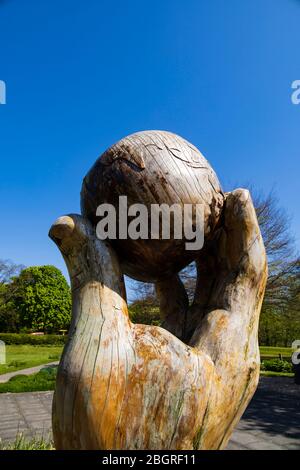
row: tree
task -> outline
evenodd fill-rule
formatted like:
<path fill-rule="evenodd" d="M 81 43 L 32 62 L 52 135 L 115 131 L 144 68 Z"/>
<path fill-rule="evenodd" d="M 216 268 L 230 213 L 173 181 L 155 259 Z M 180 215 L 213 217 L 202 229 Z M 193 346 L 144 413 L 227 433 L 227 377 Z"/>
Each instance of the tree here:
<path fill-rule="evenodd" d="M 71 307 L 71 303 L 70 288 L 60 270 L 53 266 L 37 266 L 27 268 L 22 271 L 19 276 L 14 278 L 11 284 L 10 288 L 13 292 L 13 304 L 19 316 L 20 327 L 51 333 L 61 329 L 67 329 L 70 323 Z"/>
<path fill-rule="evenodd" d="M 160 318 L 159 303 L 157 298 L 155 294 L 155 287 L 153 283 L 146 283 L 139 281 L 125 278 L 127 284 L 129 284 L 127 291 L 129 292 L 128 299 L 129 309 L 128 307 L 130 319 L 133 323 L 155 325 L 160 325 Z"/>
<path fill-rule="evenodd" d="M 285 306 L 288 299 L 288 277 L 293 274 L 297 265 L 298 261 L 295 251 L 294 241 L 290 231 L 290 219 L 287 213 L 279 204 L 278 198 L 275 192 L 273 191 L 266 195 L 259 191 L 253 190 L 253 195 L 254 203 L 268 258 L 268 265 L 269 273 L 264 302 L 263 310 L 269 306 L 274 307 L 280 307 Z"/>
<path fill-rule="evenodd" d="M 293 238 L 290 231 L 290 219 L 286 211 L 279 206 L 279 202 L 276 194 L 273 190 L 266 196 L 262 193 L 257 191 L 253 191 L 256 210 L 261 231 L 263 236 L 268 258 L 269 273 L 264 300 L 262 308 L 260 324 L 260 343 L 272 346 L 280 345 L 288 347 L 300 334 L 300 329 L 299 286 L 299 259 L 296 252 Z"/>
<path fill-rule="evenodd" d="M 20 322 L 19 315 L 16 309 L 12 300 L 8 300 L 11 298 L 9 289 L 9 285 L 4 284 L 0 284 L 0 332 L 10 332 L 15 333 L 19 331 L 20 326 Z"/>
<path fill-rule="evenodd" d="M 285 277 L 285 281 L 284 297 L 280 304 L 276 304 L 266 303 L 262 311 L 260 326 L 260 343 L 273 346 L 279 345 L 289 347 L 295 339 L 300 339 L 300 308 L 299 297 L 300 293 L 299 260 L 292 273 L 290 273 Z"/>
<path fill-rule="evenodd" d="M 300 261 L 299 259 L 295 268 L 293 276 L 291 278 L 289 286 L 289 298 L 287 306 L 285 313 L 288 317 L 288 318 L 292 316 L 292 321 L 289 322 L 289 328 L 286 334 L 286 343 L 288 340 L 288 346 L 295 340 L 300 338 Z"/>
<path fill-rule="evenodd" d="M 13 301 L 13 290 L 11 282 L 13 277 L 18 275 L 25 266 L 16 264 L 9 260 L 5 260 L 1 259 L 0 262 L 0 332 L 17 332 L 19 328 L 19 317 L 18 313 L 15 308 Z"/>

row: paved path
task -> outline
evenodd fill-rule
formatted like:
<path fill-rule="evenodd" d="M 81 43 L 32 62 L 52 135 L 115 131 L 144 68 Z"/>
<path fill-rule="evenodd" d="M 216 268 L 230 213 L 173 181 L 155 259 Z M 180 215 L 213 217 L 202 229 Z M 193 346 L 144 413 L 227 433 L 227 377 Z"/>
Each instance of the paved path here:
<path fill-rule="evenodd" d="M 235 431 L 228 446 L 228 449 L 254 449 L 259 450 L 300 449 L 300 385 L 295 385 L 293 378 L 281 377 L 261 377 L 259 386 L 252 400 Z"/>
<path fill-rule="evenodd" d="M 50 363 L 44 364 L 37 366 L 12 372 L 0 375 L 0 383 L 2 383 L 7 382 L 10 378 L 15 376 L 18 375 L 30 375 L 38 372 L 42 369 L 46 367 L 52 367 L 58 365 L 58 362 L 52 362 Z"/>
<path fill-rule="evenodd" d="M 53 392 L 32 392 L 27 393 L 12 393 L 0 394 L 0 437 L 3 442 L 14 441 L 16 434 L 20 432 L 26 437 L 41 436 L 48 438 L 51 433 L 51 409 Z"/>
<path fill-rule="evenodd" d="M 229 444 L 227 449 L 300 449 L 300 387 L 294 384 L 293 379 L 287 378 L 279 378 L 262 377 L 257 392 L 236 429 Z M 51 412 L 52 392 L 34 392 L 36 393 L 0 394 L 0 437 L 4 441 L 13 441 L 18 431 L 29 437 L 42 435 L 47 438 L 51 433 Z"/>

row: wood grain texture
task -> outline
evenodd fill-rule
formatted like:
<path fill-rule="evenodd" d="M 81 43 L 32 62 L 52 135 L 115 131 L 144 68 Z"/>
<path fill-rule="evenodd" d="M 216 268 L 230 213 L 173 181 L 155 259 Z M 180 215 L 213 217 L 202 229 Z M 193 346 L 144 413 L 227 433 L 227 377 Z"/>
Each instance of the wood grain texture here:
<path fill-rule="evenodd" d="M 193 305 L 187 310 L 185 296 L 178 278 L 172 275 L 178 294 L 172 301 L 171 280 L 159 283 L 158 288 L 165 322 L 163 328 L 153 326 L 132 324 L 128 316 L 122 272 L 118 258 L 111 246 L 97 239 L 91 222 L 82 216 L 72 215 L 59 218 L 50 229 L 50 236 L 62 252 L 70 273 L 73 303 L 72 322 L 67 343 L 60 362 L 53 404 L 53 432 L 56 449 L 220 449 L 225 448 L 232 431 L 255 391 L 259 373 L 259 356 L 257 335 L 259 315 L 267 274 L 267 265 L 264 247 L 250 195 L 246 190 L 237 190 L 227 195 L 221 225 L 198 258 L 198 282 Z M 184 321 L 179 316 L 184 312 Z"/>
<path fill-rule="evenodd" d="M 217 177 L 209 163 L 195 146 L 184 139 L 170 132 L 162 131 L 142 131 L 124 138 L 108 149 L 95 163 L 84 179 L 81 192 L 81 206 L 82 214 L 94 224 L 100 219 L 96 217 L 96 208 L 103 203 L 111 203 L 118 210 L 119 196 L 128 196 L 128 206 L 136 203 L 144 204 L 150 214 L 151 204 L 181 204 L 203 204 L 205 215 L 205 237 L 209 239 L 219 219 L 224 201 L 224 195 Z M 195 258 L 195 251 L 186 251 L 185 246 L 185 240 L 175 240 L 171 236 L 171 240 L 135 240 L 129 239 L 112 241 L 113 246 L 119 256 L 123 272 L 131 277 L 144 281 L 153 281 L 160 280 L 173 275 L 185 266 Z"/>

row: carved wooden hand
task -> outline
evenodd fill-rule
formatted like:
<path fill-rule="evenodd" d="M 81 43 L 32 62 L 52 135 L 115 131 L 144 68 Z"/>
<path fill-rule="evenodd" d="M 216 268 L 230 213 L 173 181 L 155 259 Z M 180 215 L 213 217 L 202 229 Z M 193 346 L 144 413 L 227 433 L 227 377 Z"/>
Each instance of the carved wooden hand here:
<path fill-rule="evenodd" d="M 267 267 L 265 251 L 249 191 L 237 190 L 227 195 L 223 222 L 214 239 L 202 252 L 198 260 L 198 281 L 193 305 L 188 309 L 186 294 L 177 276 L 158 284 L 157 289 L 160 297 L 164 328 L 152 326 L 132 324 L 128 316 L 123 278 L 116 255 L 108 244 L 96 238 L 94 229 L 88 221 L 79 215 L 62 216 L 51 227 L 50 236 L 60 248 L 70 272 L 73 304 L 72 321 L 68 338 L 59 367 L 53 406 L 53 432 L 56 449 L 222 449 L 226 446 L 235 425 L 238 421 L 256 389 L 259 373 L 259 354 L 257 336 L 259 315 L 267 276 Z"/>

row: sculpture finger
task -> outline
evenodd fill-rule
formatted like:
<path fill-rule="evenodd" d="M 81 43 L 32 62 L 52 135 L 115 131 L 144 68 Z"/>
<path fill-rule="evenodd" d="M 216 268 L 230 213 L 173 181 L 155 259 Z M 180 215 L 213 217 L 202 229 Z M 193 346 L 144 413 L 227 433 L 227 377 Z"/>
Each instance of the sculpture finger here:
<path fill-rule="evenodd" d="M 68 269 L 71 281 L 72 287 L 77 288 L 84 283 L 93 279 L 118 292 L 121 292 L 122 298 L 126 299 L 126 295 L 123 275 L 120 268 L 118 259 L 113 249 L 108 242 L 104 242 L 96 237 L 95 229 L 92 225 L 85 217 L 75 214 L 71 214 L 65 216 L 59 217 L 52 225 L 49 232 L 49 236 L 56 244 L 62 253 Z"/>
<path fill-rule="evenodd" d="M 256 389 L 259 373 L 258 324 L 261 305 L 263 298 L 267 275 L 266 255 L 255 212 L 249 192 L 245 190 L 237 190 L 227 196 L 223 224 L 216 239 L 208 251 L 210 261 L 205 266 L 205 259 L 199 259 L 200 273 L 206 273 L 211 289 L 202 296 L 198 294 L 198 301 L 202 299 L 199 321 L 192 338 L 190 344 L 210 356 L 215 365 L 216 376 L 210 400 L 213 413 L 208 413 L 207 422 L 201 444 L 210 448 L 224 448 L 235 424 L 239 419 Z M 198 290 L 202 286 L 198 282 Z"/>
<path fill-rule="evenodd" d="M 233 302 L 237 303 L 237 295 L 233 296 L 232 287 L 238 283 L 240 287 L 250 282 L 257 284 L 261 282 L 263 287 L 267 273 L 267 263 L 265 250 L 255 211 L 249 191 L 242 189 L 238 189 L 227 195 L 222 224 L 216 233 L 214 239 L 206 245 L 200 254 L 197 261 L 197 282 L 193 308 L 199 310 L 201 316 L 213 309 L 222 308 L 229 310 L 234 307 Z"/>

